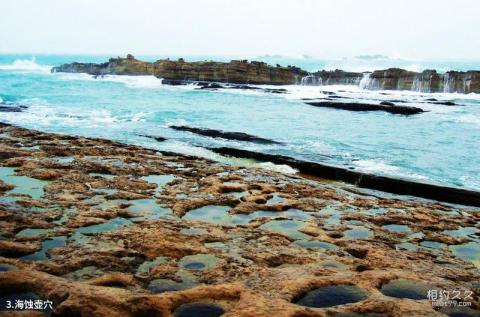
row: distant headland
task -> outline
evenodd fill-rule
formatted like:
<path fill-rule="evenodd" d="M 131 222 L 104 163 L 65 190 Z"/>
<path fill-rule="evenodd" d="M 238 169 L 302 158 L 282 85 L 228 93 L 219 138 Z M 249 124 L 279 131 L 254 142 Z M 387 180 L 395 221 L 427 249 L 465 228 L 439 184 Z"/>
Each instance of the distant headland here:
<path fill-rule="evenodd" d="M 86 73 L 96 76 L 113 75 L 151 75 L 163 79 L 165 84 L 178 85 L 195 82 L 212 83 L 218 82 L 234 84 L 277 85 L 357 85 L 365 89 L 380 90 L 408 90 L 429 93 L 441 92 L 474 93 L 480 93 L 480 71 L 449 71 L 442 73 L 432 70 L 425 70 L 421 72 L 415 72 L 397 68 L 392 68 L 370 72 L 352 72 L 341 70 L 308 72 L 298 67 L 289 65 L 285 67 L 279 65 L 273 66 L 263 62 L 242 60 L 233 60 L 229 62 L 202 61 L 188 62 L 181 58 L 176 61 L 165 59 L 149 62 L 139 60 L 129 53 L 125 58 L 119 57 L 110 59 L 104 63 L 84 63 L 76 62 L 53 67 L 51 72 Z"/>

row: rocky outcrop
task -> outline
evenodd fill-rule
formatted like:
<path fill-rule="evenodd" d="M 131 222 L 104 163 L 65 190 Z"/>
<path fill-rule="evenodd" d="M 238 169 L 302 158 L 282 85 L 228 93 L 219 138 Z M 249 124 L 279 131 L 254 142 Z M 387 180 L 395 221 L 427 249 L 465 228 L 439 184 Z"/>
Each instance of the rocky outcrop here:
<path fill-rule="evenodd" d="M 274 67 L 262 62 L 249 62 L 246 60 L 233 60 L 227 63 L 223 62 L 206 61 L 196 62 L 186 62 L 182 59 L 175 61 L 167 59 L 163 60 L 159 60 L 153 63 L 140 61 L 136 59 L 130 54 L 125 58 L 112 58 L 106 63 L 99 64 L 89 63 L 76 63 L 66 64 L 53 68 L 52 72 L 86 73 L 94 75 L 108 75 L 112 74 L 121 75 L 152 75 L 170 81 L 191 81 L 220 82 L 240 84 L 268 84 L 277 85 L 298 83 L 302 77 L 307 75 L 307 72 L 295 67 L 284 67 L 278 66 Z"/>
<path fill-rule="evenodd" d="M 314 75 L 322 79 L 322 85 L 359 85 L 363 75 L 362 73 L 354 72 L 349 72 L 337 69 L 333 71 L 328 71 L 324 70 L 314 73 Z"/>
<path fill-rule="evenodd" d="M 480 71 L 469 71 L 465 72 L 451 71 L 442 74 L 434 70 L 425 70 L 420 73 L 397 68 L 392 68 L 362 73 L 339 70 L 329 71 L 324 70 L 311 73 L 294 66 L 283 67 L 279 65 L 272 66 L 262 62 L 242 60 L 233 60 L 229 62 L 202 61 L 192 62 L 187 62 L 183 59 L 173 61 L 168 59 L 158 60 L 152 63 L 138 60 L 129 54 L 126 58 L 111 58 L 107 63 L 80 63 L 76 62 L 53 67 L 51 72 L 87 73 L 95 76 L 112 75 L 153 75 L 164 80 L 164 84 L 179 85 L 195 82 L 201 82 L 206 89 L 212 82 L 216 83 L 220 82 L 234 84 L 259 84 L 282 85 L 298 84 L 319 86 L 324 85 L 358 85 L 362 88 L 376 90 L 410 90 L 429 93 L 434 92 L 480 93 Z M 212 85 L 210 88 L 221 88 Z M 244 88 L 238 87 L 226 87 L 230 88 Z"/>
<path fill-rule="evenodd" d="M 405 70 L 396 68 L 392 68 L 384 70 L 379 70 L 364 75 L 365 81 L 365 88 L 370 89 L 393 90 L 409 90 L 429 93 L 444 92 L 450 93 L 454 92 L 463 93 L 480 93 L 480 71 L 469 71 L 465 72 L 451 71 L 441 74 L 434 70 L 425 70 L 420 73 Z"/>

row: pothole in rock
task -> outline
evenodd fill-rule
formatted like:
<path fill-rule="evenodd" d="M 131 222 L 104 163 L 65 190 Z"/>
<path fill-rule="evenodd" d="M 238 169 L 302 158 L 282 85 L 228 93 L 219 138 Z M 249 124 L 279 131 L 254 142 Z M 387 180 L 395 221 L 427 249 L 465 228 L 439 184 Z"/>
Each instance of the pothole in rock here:
<path fill-rule="evenodd" d="M 402 233 L 407 233 L 411 231 L 409 227 L 406 225 L 388 224 L 390 225 L 385 225 L 381 227 L 384 229 L 390 231 Z"/>
<path fill-rule="evenodd" d="M 362 239 L 366 239 L 372 236 L 372 230 L 369 229 L 364 227 L 353 227 L 350 229 L 345 231 L 344 234 L 344 238 L 350 240 Z"/>
<path fill-rule="evenodd" d="M 66 236 L 58 236 L 51 238 L 47 239 L 42 242 L 42 248 L 38 251 L 34 253 L 21 257 L 21 259 L 26 260 L 38 261 L 47 259 L 47 254 L 49 250 L 54 248 L 63 247 L 66 245 Z"/>
<path fill-rule="evenodd" d="M 118 217 L 112 219 L 107 222 L 88 226 L 78 228 L 75 232 L 68 240 L 74 240 L 76 243 L 83 244 L 90 242 L 91 238 L 87 236 L 89 235 L 112 231 L 122 227 L 124 227 L 132 224 L 132 222 L 124 218 Z"/>
<path fill-rule="evenodd" d="M 459 257 L 460 258 L 465 261 L 470 262 L 476 267 L 480 269 L 480 243 L 474 242 L 473 241 L 465 244 L 455 245 L 449 246 L 449 248 L 455 256 Z"/>
<path fill-rule="evenodd" d="M 24 176 L 19 176 L 15 175 L 15 169 L 8 167 L 0 167 L 0 179 L 8 184 L 14 185 L 16 187 L 6 193 L 11 194 L 19 194 L 26 195 L 34 199 L 40 199 L 44 194 L 44 187 L 48 182 Z"/>
<path fill-rule="evenodd" d="M 246 196 L 250 193 L 247 191 L 242 191 L 240 192 L 229 192 L 228 194 L 233 196 L 237 199 L 239 199 L 243 197 L 244 196 Z"/>
<path fill-rule="evenodd" d="M 222 316 L 226 311 L 220 306 L 215 304 L 207 303 L 196 302 L 184 304 L 180 306 L 173 311 L 173 316 L 178 317 L 215 317 Z"/>
<path fill-rule="evenodd" d="M 307 240 L 311 237 L 297 230 L 307 225 L 305 223 L 300 221 L 294 220 L 273 220 L 266 223 L 259 227 L 261 229 L 273 232 L 282 234 L 291 238 L 301 240 Z"/>
<path fill-rule="evenodd" d="M 149 183 L 153 183 L 157 185 L 155 189 L 155 193 L 157 194 L 161 192 L 166 184 L 167 184 L 175 179 L 175 175 L 166 174 L 168 175 L 150 175 L 142 177 L 140 178 L 143 180 Z"/>
<path fill-rule="evenodd" d="M 281 197 L 276 194 L 274 194 L 273 197 L 267 200 L 266 204 L 275 204 L 282 203 L 286 201 L 286 199 Z"/>
<path fill-rule="evenodd" d="M 195 254 L 197 255 L 192 255 L 183 257 L 179 262 L 179 265 L 183 268 L 190 270 L 207 270 L 216 267 L 218 263 L 218 258 L 212 255 L 208 254 Z"/>
<path fill-rule="evenodd" d="M 418 246 L 418 245 L 408 242 L 403 242 L 395 245 L 396 250 L 417 251 L 419 247 Z"/>
<path fill-rule="evenodd" d="M 362 289 L 357 286 L 353 285 L 332 285 L 315 289 L 307 293 L 299 299 L 294 302 L 298 305 L 319 308 L 329 307 L 362 301 L 368 297 L 368 293 Z"/>
<path fill-rule="evenodd" d="M 329 250 L 334 250 L 339 248 L 334 244 L 322 241 L 316 240 L 296 240 L 294 243 L 300 246 L 308 248 L 315 248 Z"/>
<path fill-rule="evenodd" d="M 26 237 L 37 237 L 48 234 L 48 233 L 53 231 L 53 229 L 46 229 L 28 228 L 22 230 L 15 235 L 17 238 Z"/>
<path fill-rule="evenodd" d="M 230 206 L 223 206 L 209 205 L 211 206 L 206 206 L 188 211 L 181 219 L 188 220 L 196 220 L 214 224 L 225 225 L 233 225 L 232 215 L 229 214 Z"/>
<path fill-rule="evenodd" d="M 151 268 L 160 264 L 166 263 L 167 259 L 168 258 L 161 256 L 158 257 L 150 261 L 146 261 L 141 264 L 137 269 L 136 275 L 137 274 L 141 275 L 149 273 L 150 269 Z"/>
<path fill-rule="evenodd" d="M 421 246 L 425 248 L 436 250 L 440 250 L 445 247 L 445 244 L 439 242 L 426 240 L 420 243 L 420 247 Z"/>
<path fill-rule="evenodd" d="M 476 238 L 475 234 L 480 231 L 480 229 L 479 229 L 475 227 L 459 227 L 458 229 L 454 230 L 445 230 L 444 233 L 454 237 L 460 237 L 465 238 L 476 239 L 480 238 L 477 236 Z"/>
<path fill-rule="evenodd" d="M 385 284 L 380 288 L 380 292 L 385 295 L 390 297 L 414 299 L 414 300 L 427 299 L 428 290 L 432 289 L 432 286 L 422 282 L 412 280 L 404 279 L 397 279 L 389 282 L 390 283 Z"/>
<path fill-rule="evenodd" d="M 132 221 L 145 220 L 150 220 L 157 219 L 161 217 L 169 216 L 173 216 L 172 211 L 168 208 L 162 207 L 158 205 L 154 199 L 139 199 L 130 201 L 132 205 L 126 209 L 134 213 L 139 213 L 146 212 L 152 214 L 147 216 L 135 217 L 131 219 Z"/>

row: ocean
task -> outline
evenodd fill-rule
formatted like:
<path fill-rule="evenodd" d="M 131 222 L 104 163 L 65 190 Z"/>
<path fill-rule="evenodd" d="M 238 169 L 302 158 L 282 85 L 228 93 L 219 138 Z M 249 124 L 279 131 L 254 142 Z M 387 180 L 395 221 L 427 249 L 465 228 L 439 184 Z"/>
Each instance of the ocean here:
<path fill-rule="evenodd" d="M 222 161 L 226 160 L 204 148 L 225 146 L 287 156 L 349 168 L 374 174 L 393 176 L 458 187 L 480 190 L 480 94 L 439 93 L 431 94 L 409 91 L 369 91 L 357 86 L 286 86 L 287 94 L 275 94 L 249 90 L 224 90 L 210 91 L 196 89 L 195 85 L 177 86 L 163 85 L 161 80 L 152 76 L 107 76 L 97 79 L 85 74 L 50 73 L 50 67 L 75 61 L 90 62 L 105 62 L 110 56 L 13 54 L 0 56 L 0 101 L 17 103 L 29 107 L 22 113 L 0 113 L 0 121 L 49 132 L 98 137 L 164 150 L 206 157 Z M 262 56 L 245 58 L 264 61 L 271 64 L 294 65 L 310 71 L 336 68 L 351 71 L 366 71 L 391 67 L 400 67 L 417 71 L 434 68 L 440 71 L 480 69 L 480 61 L 414 61 L 376 56 L 367 56 L 348 59 L 322 60 L 303 56 L 297 57 Z M 361 101 L 402 100 L 429 112 L 407 117 L 380 112 L 355 112 L 313 107 L 306 104 L 302 98 L 315 98 L 324 95 L 327 90 Z M 173 124 L 247 133 L 282 142 L 282 144 L 267 145 L 210 138 L 168 128 Z M 448 106 L 423 103 L 428 98 L 453 101 L 462 106 Z M 209 59 L 227 61 L 237 57 L 191 56 L 186 61 Z M 168 139 L 164 142 L 159 142 L 141 135 L 161 136 Z M 166 56 L 136 56 L 140 59 L 152 61 Z"/>

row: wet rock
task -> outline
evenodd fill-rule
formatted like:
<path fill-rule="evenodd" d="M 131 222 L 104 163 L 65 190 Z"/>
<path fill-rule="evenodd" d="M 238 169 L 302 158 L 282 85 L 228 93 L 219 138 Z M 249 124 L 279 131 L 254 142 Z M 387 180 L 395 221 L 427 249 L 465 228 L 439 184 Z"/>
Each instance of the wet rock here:
<path fill-rule="evenodd" d="M 22 112 L 28 108 L 27 106 L 22 105 L 14 103 L 8 102 L 0 102 L 0 112 Z"/>
<path fill-rule="evenodd" d="M 3 192 L 11 190 L 15 188 L 15 186 L 10 184 L 8 184 L 4 182 L 1 179 L 0 181 L 0 192 Z"/>
<path fill-rule="evenodd" d="M 159 142 L 163 142 L 167 140 L 167 138 L 162 137 L 158 136 L 146 135 L 138 135 L 140 136 L 148 138 L 153 139 Z"/>
<path fill-rule="evenodd" d="M 286 317 L 297 316 L 442 316 L 425 300 L 413 300 L 382 294 L 394 280 L 421 281 L 433 289 L 462 289 L 475 291 L 480 277 L 475 265 L 478 260 L 478 208 L 454 205 L 384 194 L 318 178 L 306 179 L 297 175 L 283 174 L 268 170 L 232 166 L 167 152 L 158 153 L 140 147 L 97 139 L 61 136 L 1 125 L 0 130 L 20 140 L 2 139 L 0 147 L 14 153 L 23 144 L 34 144 L 40 147 L 34 151 L 17 152 L 15 158 L 0 159 L 0 165 L 11 164 L 16 166 L 15 175 L 33 176 L 35 170 L 60 170 L 63 176 L 51 179 L 45 187 L 45 195 L 34 199 L 25 195 L 13 196 L 8 192 L 0 193 L 0 247 L 7 251 L 27 247 L 30 253 L 22 256 L 0 257 L 0 289 L 18 293 L 31 291 L 41 298 L 53 300 L 55 316 L 169 316 L 183 305 L 197 303 L 216 305 L 232 316 Z M 360 288 L 369 298 L 318 310 L 293 303 L 311 291 L 345 285 Z M 121 191 L 143 195 L 146 199 L 109 200 L 113 194 Z M 63 159 L 53 153 L 67 153 L 71 150 L 76 153 Z M 315 169 L 305 162 L 299 165 L 304 172 Z M 334 301 L 333 291 L 319 298 Z M 226 216 L 226 224 L 218 222 L 217 216 Z M 207 211 L 190 218 L 184 215 L 201 211 Z M 326 169 L 336 177 L 343 171 Z M 441 241 L 449 245 L 434 246 L 435 241 Z M 342 291 L 338 298 L 344 300 L 347 296 Z M 155 218 L 146 216 L 155 209 Z M 471 307 L 479 307 L 475 297 Z M 370 179 L 364 174 L 359 183 Z"/>
<path fill-rule="evenodd" d="M 221 138 L 230 140 L 234 140 L 243 141 L 261 144 L 282 144 L 279 142 L 255 136 L 240 132 L 230 132 L 218 130 L 203 128 L 199 128 L 184 126 L 174 126 L 174 125 L 169 128 L 180 131 L 186 131 L 200 135 L 205 136 L 216 138 Z"/>
<path fill-rule="evenodd" d="M 357 247 L 348 247 L 350 248 L 345 248 L 345 251 L 357 258 L 363 259 L 367 256 L 368 252 L 368 250 L 367 248 Z"/>
<path fill-rule="evenodd" d="M 388 105 L 378 104 L 371 104 L 351 102 L 342 102 L 319 101 L 315 102 L 308 102 L 307 104 L 317 107 L 321 107 L 337 109 L 353 111 L 383 111 L 388 112 L 394 114 L 411 115 L 418 114 L 424 112 L 422 109 L 416 107 Z"/>
<path fill-rule="evenodd" d="M 5 240 L 0 240 L 0 255 L 5 256 L 11 256 L 16 257 L 33 253 L 39 249 L 39 245 L 38 244 L 17 242 Z"/>
<path fill-rule="evenodd" d="M 396 105 L 392 102 L 387 101 L 384 101 L 380 102 L 380 105 L 389 106 L 394 106 Z"/>
<path fill-rule="evenodd" d="M 431 184 L 392 178 L 384 176 L 378 176 L 355 171 L 340 167 L 305 161 L 298 160 L 290 157 L 278 155 L 274 155 L 226 147 L 210 148 L 211 151 L 224 155 L 253 159 L 266 162 L 272 162 L 276 164 L 284 164 L 296 169 L 301 173 L 326 179 L 340 180 L 357 185 L 357 186 L 399 194 L 409 195 L 442 201 L 474 206 L 480 206 L 480 192 L 455 188 L 447 187 Z"/>

